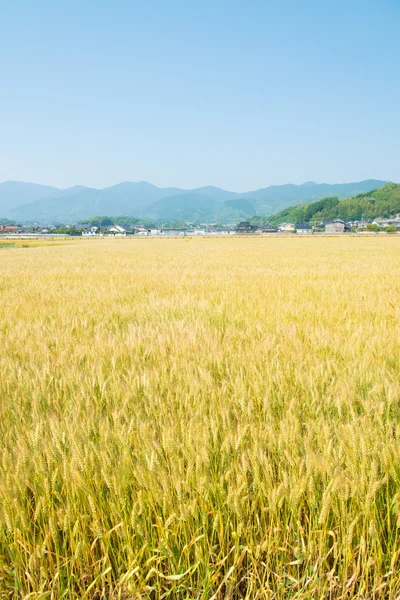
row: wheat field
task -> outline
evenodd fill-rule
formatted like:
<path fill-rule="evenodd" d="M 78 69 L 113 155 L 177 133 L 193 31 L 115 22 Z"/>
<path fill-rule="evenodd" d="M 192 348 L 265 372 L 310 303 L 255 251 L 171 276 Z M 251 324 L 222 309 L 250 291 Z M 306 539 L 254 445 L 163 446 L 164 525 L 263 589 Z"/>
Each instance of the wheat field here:
<path fill-rule="evenodd" d="M 174 599 L 182 600 L 400 598 L 400 238 L 295 238 L 88 240 L 0 249 L 0 599 Z"/>

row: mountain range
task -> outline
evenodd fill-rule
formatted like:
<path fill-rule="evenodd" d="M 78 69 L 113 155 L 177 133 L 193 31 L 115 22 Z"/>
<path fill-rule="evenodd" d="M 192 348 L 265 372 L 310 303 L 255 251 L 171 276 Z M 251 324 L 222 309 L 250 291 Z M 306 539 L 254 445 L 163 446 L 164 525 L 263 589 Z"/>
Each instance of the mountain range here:
<path fill-rule="evenodd" d="M 42 224 L 73 223 L 97 215 L 129 216 L 156 221 L 193 221 L 230 223 L 256 215 L 267 216 L 299 203 L 304 202 L 312 203 L 326 197 L 335 196 L 342 198 L 352 197 L 380 187 L 387 182 L 371 179 L 362 182 L 331 184 L 308 182 L 300 185 L 290 184 L 271 186 L 243 193 L 232 192 L 213 186 L 209 186 L 187 190 L 179 188 L 160 188 L 146 182 L 125 182 L 103 189 L 90 188 L 78 185 L 67 189 L 60 189 L 50 186 L 12 181 L 0 183 L 0 218 L 12 219 L 18 222 L 37 222 Z"/>

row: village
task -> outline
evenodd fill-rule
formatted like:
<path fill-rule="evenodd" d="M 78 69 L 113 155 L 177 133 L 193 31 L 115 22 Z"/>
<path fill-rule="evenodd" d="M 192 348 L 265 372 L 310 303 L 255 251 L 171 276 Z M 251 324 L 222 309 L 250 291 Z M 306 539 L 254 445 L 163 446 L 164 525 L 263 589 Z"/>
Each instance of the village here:
<path fill-rule="evenodd" d="M 174 227 L 151 226 L 139 225 L 123 226 L 117 223 L 106 227 L 85 224 L 43 226 L 36 224 L 30 225 L 4 224 L 0 223 L 0 235 L 15 236 L 59 236 L 108 237 L 119 237 L 136 236 L 140 237 L 161 236 L 177 237 L 184 236 L 276 235 L 293 234 L 305 235 L 324 234 L 334 235 L 339 234 L 372 233 L 400 233 L 400 214 L 393 218 L 377 218 L 373 220 L 361 220 L 345 221 L 339 218 L 314 224 L 306 223 L 282 223 L 278 225 L 267 223 L 256 225 L 249 221 L 242 221 L 236 225 L 226 226 L 215 224 L 201 224 L 187 223 Z"/>

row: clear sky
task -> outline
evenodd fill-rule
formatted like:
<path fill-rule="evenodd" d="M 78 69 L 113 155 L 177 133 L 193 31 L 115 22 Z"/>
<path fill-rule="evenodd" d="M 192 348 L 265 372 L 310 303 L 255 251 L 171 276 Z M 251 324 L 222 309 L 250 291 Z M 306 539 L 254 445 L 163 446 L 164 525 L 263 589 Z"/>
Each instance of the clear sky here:
<path fill-rule="evenodd" d="M 0 0 L 0 181 L 12 179 L 66 187 L 77 183 L 101 188 L 126 180 L 145 180 L 160 186 L 192 187 L 212 184 L 238 191 L 291 182 L 342 182 L 373 178 L 400 181 L 400 0 L 195 0 Z"/>

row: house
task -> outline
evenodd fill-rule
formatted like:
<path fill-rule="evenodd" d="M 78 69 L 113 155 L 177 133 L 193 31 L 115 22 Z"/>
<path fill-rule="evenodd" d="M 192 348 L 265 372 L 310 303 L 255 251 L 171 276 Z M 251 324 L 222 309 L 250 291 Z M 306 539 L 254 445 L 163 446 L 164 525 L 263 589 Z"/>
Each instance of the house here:
<path fill-rule="evenodd" d="M 335 219 L 330 222 L 328 222 L 325 226 L 325 232 L 328 233 L 344 233 L 351 232 L 351 226 L 349 223 L 345 223 L 343 220 L 339 219 Z"/>
<path fill-rule="evenodd" d="M 149 231 L 146 227 L 133 225 L 129 228 L 131 233 L 135 234 L 136 235 L 148 235 L 148 231 Z"/>
<path fill-rule="evenodd" d="M 164 228 L 160 230 L 160 234 L 166 236 L 175 236 L 173 237 L 180 236 L 186 236 L 187 234 L 187 230 L 182 228 Z"/>
<path fill-rule="evenodd" d="M 85 228 L 82 232 L 82 236 L 88 237 L 89 236 L 95 236 L 97 235 L 99 230 L 98 227 L 94 226 L 91 227 L 86 229 Z"/>
<path fill-rule="evenodd" d="M 348 222 L 348 223 L 352 229 L 357 229 L 360 225 L 362 222 L 360 220 L 354 219 L 349 221 Z"/>
<path fill-rule="evenodd" d="M 236 230 L 235 230 L 237 234 L 246 234 L 253 233 L 258 230 L 258 226 L 251 225 L 251 223 L 247 221 L 248 222 L 241 222 L 237 225 Z"/>
<path fill-rule="evenodd" d="M 290 223 L 283 223 L 279 226 L 279 230 L 282 232 L 286 232 L 293 233 L 295 230 L 295 228 L 294 224 Z"/>
<path fill-rule="evenodd" d="M 126 229 L 119 225 L 113 225 L 109 227 L 108 226 L 107 232 L 109 233 L 126 235 Z"/>
<path fill-rule="evenodd" d="M 12 233 L 17 232 L 17 225 L 8 225 L 0 224 L 0 231 L 3 233 Z"/>
<path fill-rule="evenodd" d="M 366 230 L 368 225 L 371 224 L 370 221 L 360 220 L 362 221 L 356 222 L 353 221 L 350 225 L 356 228 L 358 232 L 359 231 L 364 231 Z"/>
<path fill-rule="evenodd" d="M 235 229 L 231 227 L 218 227 L 213 231 L 209 233 L 219 236 L 223 235 L 224 236 L 228 235 L 232 235 L 236 233 L 236 229 Z"/>
<path fill-rule="evenodd" d="M 279 229 L 275 226 L 271 224 L 267 223 L 263 225 L 262 225 L 260 230 L 262 234 L 277 233 L 279 233 Z"/>
<path fill-rule="evenodd" d="M 382 228 L 386 228 L 393 225 L 398 229 L 399 229 L 400 225 L 400 220 L 396 218 L 394 219 L 389 218 L 385 219 L 376 218 L 372 223 L 372 225 L 378 225 L 378 227 Z"/>
<path fill-rule="evenodd" d="M 294 227 L 295 227 L 296 232 L 300 234 L 311 234 L 313 233 L 313 229 L 309 224 L 303 223 L 296 223 Z"/>
<path fill-rule="evenodd" d="M 25 234 L 31 234 L 38 233 L 40 232 L 40 228 L 36 226 L 28 225 L 24 225 L 20 227 L 19 226 L 18 233 Z"/>

